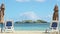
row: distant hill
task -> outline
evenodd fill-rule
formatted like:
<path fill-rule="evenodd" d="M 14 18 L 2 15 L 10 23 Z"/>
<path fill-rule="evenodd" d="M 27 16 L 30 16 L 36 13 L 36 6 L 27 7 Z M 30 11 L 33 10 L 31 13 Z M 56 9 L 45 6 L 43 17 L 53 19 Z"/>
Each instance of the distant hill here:
<path fill-rule="evenodd" d="M 14 23 L 18 24 L 29 23 L 47 23 L 47 21 L 41 20 L 31 21 L 33 20 L 25 20 L 21 21 L 17 21 Z"/>

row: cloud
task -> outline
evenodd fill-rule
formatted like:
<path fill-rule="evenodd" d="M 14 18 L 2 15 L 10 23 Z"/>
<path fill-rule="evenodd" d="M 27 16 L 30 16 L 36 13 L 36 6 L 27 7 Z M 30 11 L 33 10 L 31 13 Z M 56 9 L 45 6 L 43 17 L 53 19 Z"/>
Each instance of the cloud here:
<path fill-rule="evenodd" d="M 44 17 L 49 23 L 52 19 L 53 17 L 53 14 L 48 14 L 48 15 Z"/>
<path fill-rule="evenodd" d="M 47 0 L 34 0 L 37 2 L 45 2 Z"/>
<path fill-rule="evenodd" d="M 41 2 L 45 2 L 47 0 L 15 0 L 18 2 L 28 2 L 32 1 Z"/>
<path fill-rule="evenodd" d="M 29 2 L 31 0 L 15 0 L 18 2 Z"/>
<path fill-rule="evenodd" d="M 47 16 L 45 17 L 47 18 L 52 18 L 52 14 L 51 14 Z"/>
<path fill-rule="evenodd" d="M 40 17 L 36 15 L 36 13 L 32 11 L 28 11 L 30 12 L 25 12 L 21 14 L 20 13 L 20 17 L 24 18 L 25 19 L 29 19 L 33 20 L 40 19 Z"/>

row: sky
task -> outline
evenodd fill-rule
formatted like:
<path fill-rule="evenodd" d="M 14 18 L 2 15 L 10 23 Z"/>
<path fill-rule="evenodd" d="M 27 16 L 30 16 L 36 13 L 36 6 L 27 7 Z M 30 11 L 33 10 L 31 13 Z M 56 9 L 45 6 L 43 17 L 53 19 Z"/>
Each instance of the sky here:
<path fill-rule="evenodd" d="M 44 20 L 50 22 L 52 19 L 53 14 L 54 10 L 53 10 L 56 4 L 58 5 L 59 9 L 59 18 L 60 16 L 60 0 L 4 0 L 5 8 L 5 13 L 4 20 L 10 20 L 11 19 L 15 21 L 28 20 L 38 20 L 36 19 Z M 0 0 L 0 6 L 2 4 L 2 0 Z M 60 18 L 59 19 L 60 21 Z"/>

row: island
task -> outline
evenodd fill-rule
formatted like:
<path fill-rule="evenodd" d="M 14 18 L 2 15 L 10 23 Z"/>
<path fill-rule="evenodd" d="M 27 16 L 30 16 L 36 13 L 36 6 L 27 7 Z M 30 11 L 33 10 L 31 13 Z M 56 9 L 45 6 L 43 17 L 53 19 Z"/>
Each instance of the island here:
<path fill-rule="evenodd" d="M 14 23 L 18 24 L 29 23 L 47 23 L 47 21 L 41 20 L 34 20 L 36 21 L 30 20 L 23 20 L 21 21 L 17 21 Z"/>

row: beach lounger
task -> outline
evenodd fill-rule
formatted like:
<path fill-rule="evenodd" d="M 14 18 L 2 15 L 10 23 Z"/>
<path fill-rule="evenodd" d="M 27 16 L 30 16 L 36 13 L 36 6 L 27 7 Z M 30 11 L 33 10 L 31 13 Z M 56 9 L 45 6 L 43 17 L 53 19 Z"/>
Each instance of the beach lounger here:
<path fill-rule="evenodd" d="M 50 26 L 51 30 L 50 32 L 52 32 L 49 34 L 59 34 L 59 27 L 58 29 L 59 25 L 59 22 L 57 21 L 52 21 Z"/>
<path fill-rule="evenodd" d="M 7 21 L 5 22 L 5 26 L 4 29 L 5 27 L 4 31 L 7 32 L 13 32 L 14 30 L 14 24 L 12 20 Z"/>

